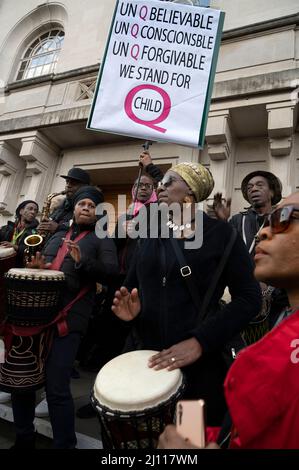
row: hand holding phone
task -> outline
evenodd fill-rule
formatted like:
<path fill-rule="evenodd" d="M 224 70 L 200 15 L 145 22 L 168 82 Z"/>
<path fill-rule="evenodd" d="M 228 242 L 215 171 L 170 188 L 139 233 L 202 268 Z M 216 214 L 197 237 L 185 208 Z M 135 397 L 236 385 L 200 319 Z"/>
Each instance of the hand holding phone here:
<path fill-rule="evenodd" d="M 200 448 L 205 448 L 205 427 L 204 412 L 205 404 L 204 400 L 182 400 L 177 403 L 176 412 L 176 425 L 177 431 L 183 438 L 187 439 L 194 445 Z"/>

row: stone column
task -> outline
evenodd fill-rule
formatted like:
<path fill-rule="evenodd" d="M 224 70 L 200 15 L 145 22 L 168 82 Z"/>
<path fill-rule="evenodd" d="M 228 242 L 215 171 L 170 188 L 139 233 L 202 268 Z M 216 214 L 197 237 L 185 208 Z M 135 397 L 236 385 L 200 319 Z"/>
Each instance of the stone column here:
<path fill-rule="evenodd" d="M 209 113 L 206 135 L 206 140 L 208 148 L 208 154 L 211 161 L 210 169 L 213 175 L 215 181 L 215 185 L 213 193 L 210 198 L 210 200 L 215 192 L 221 192 L 224 198 L 231 197 L 233 169 L 233 162 L 234 143 L 231 128 L 231 124 L 229 110 L 222 110 L 220 111 L 213 111 Z"/>
<path fill-rule="evenodd" d="M 268 114 L 268 125 L 269 147 L 270 154 L 269 165 L 269 170 L 279 177 L 283 186 L 283 196 L 286 196 L 291 193 L 294 189 L 292 186 L 292 173 L 295 169 L 293 162 L 294 158 L 293 151 L 293 144 L 295 124 L 296 106 L 296 100 L 290 100 L 288 101 L 268 104 L 266 107 Z"/>
<path fill-rule="evenodd" d="M 42 205 L 51 188 L 60 152 L 58 147 L 57 147 L 39 131 L 35 131 L 31 135 L 21 139 L 22 143 L 20 154 L 21 159 L 25 162 L 26 167 L 25 174 L 25 179 L 23 187 L 23 194 L 21 194 L 22 199 L 33 199 Z"/>
<path fill-rule="evenodd" d="M 15 211 L 25 169 L 25 163 L 18 157 L 17 152 L 7 141 L 0 141 L 0 211 L 3 216 L 12 216 L 15 212 Z"/>

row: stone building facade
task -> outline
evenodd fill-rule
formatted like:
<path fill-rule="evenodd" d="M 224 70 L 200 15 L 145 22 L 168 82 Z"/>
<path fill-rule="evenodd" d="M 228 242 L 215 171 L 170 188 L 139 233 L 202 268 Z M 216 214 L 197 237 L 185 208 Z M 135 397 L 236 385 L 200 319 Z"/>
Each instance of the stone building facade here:
<path fill-rule="evenodd" d="M 1 224 L 13 215 L 16 204 L 27 198 L 37 200 L 41 205 L 48 193 L 63 190 L 64 182 L 58 175 L 66 173 L 71 166 L 78 166 L 90 172 L 93 183 L 102 186 L 108 201 L 115 202 L 118 193 L 127 193 L 138 172 L 138 160 L 142 142 L 137 139 L 85 130 L 99 67 L 102 59 L 115 4 L 115 0 L 63 0 L 59 2 L 48 0 L 42 4 L 37 0 L 0 0 L 0 198 Z M 299 187 L 299 150 L 298 117 L 299 67 L 299 0 L 211 0 L 211 7 L 222 9 L 226 14 L 223 34 L 206 134 L 206 143 L 203 150 L 171 144 L 154 144 L 151 151 L 155 161 L 165 169 L 180 161 L 200 161 L 209 166 L 216 181 L 215 189 L 233 198 L 232 211 L 236 212 L 245 206 L 240 190 L 241 180 L 247 173 L 256 169 L 270 170 L 281 178 L 284 196 Z"/>

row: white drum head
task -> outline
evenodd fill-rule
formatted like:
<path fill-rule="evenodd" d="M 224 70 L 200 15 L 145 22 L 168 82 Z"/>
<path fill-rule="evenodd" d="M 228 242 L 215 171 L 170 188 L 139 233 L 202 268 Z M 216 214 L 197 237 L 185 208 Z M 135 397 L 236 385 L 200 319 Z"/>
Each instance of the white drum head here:
<path fill-rule="evenodd" d="M 16 251 L 11 247 L 0 247 L 0 258 L 6 258 L 12 256 L 16 254 Z"/>
<path fill-rule="evenodd" d="M 12 268 L 7 272 L 7 277 L 12 278 L 21 279 L 44 280 L 63 280 L 65 276 L 63 272 L 54 270 L 41 269 L 23 268 Z"/>
<path fill-rule="evenodd" d="M 148 359 L 158 351 L 142 350 L 123 354 L 113 359 L 104 366 L 100 371 L 96 379 L 94 387 L 94 395 L 100 404 L 112 410 L 125 412 L 134 411 L 141 411 L 147 408 L 152 408 L 166 401 L 175 394 L 182 383 L 183 376 L 179 368 L 170 372 L 166 369 L 157 371 L 148 367 Z"/>

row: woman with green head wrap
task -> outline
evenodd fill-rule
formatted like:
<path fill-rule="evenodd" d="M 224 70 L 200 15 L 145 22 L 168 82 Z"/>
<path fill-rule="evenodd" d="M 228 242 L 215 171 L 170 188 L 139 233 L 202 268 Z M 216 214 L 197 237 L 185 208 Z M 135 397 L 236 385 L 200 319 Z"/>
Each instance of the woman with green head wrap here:
<path fill-rule="evenodd" d="M 196 202 L 201 202 L 207 199 L 211 193 L 214 187 L 214 182 L 213 177 L 209 170 L 204 166 L 198 163 L 183 162 L 178 164 L 171 168 L 168 174 L 175 173 L 180 176 L 183 181 L 188 185 L 192 192 Z"/>
<path fill-rule="evenodd" d="M 260 307 L 260 292 L 258 283 L 254 280 L 250 258 L 241 239 L 236 239 L 226 266 L 221 275 L 209 305 L 209 315 L 200 323 L 199 312 L 193 301 L 175 252 L 173 242 L 177 243 L 184 256 L 188 270 L 197 289 L 200 300 L 204 298 L 231 236 L 233 230 L 227 223 L 210 218 L 198 208 L 198 203 L 204 201 L 212 192 L 214 185 L 213 177 L 208 169 L 199 163 L 184 162 L 174 166 L 165 175 L 160 183 L 157 193 L 159 206 L 168 209 L 168 219 L 164 222 L 162 217 L 160 237 L 143 239 L 137 248 L 131 269 L 125 281 L 125 286 L 116 292 L 112 309 L 117 316 L 126 321 L 136 319 L 133 323 L 135 330 L 133 337 L 139 336 L 138 348 L 160 351 L 151 357 L 148 366 L 157 370 L 165 368 L 169 370 L 180 368 L 184 371 L 187 381 L 186 398 L 195 399 L 204 398 L 207 404 L 207 421 L 209 425 L 220 425 L 226 409 L 223 394 L 223 381 L 227 370 L 221 352 L 224 344 L 230 340 L 256 315 Z M 232 301 L 223 308 L 219 309 L 219 302 L 227 285 L 232 295 Z M 202 244 L 194 249 L 186 242 L 196 238 L 200 232 Z M 170 236 L 175 236 L 176 240 L 162 238 L 163 224 L 170 228 Z M 137 347 L 132 340 L 131 348 Z M 171 210 L 176 202 L 176 211 Z"/>

